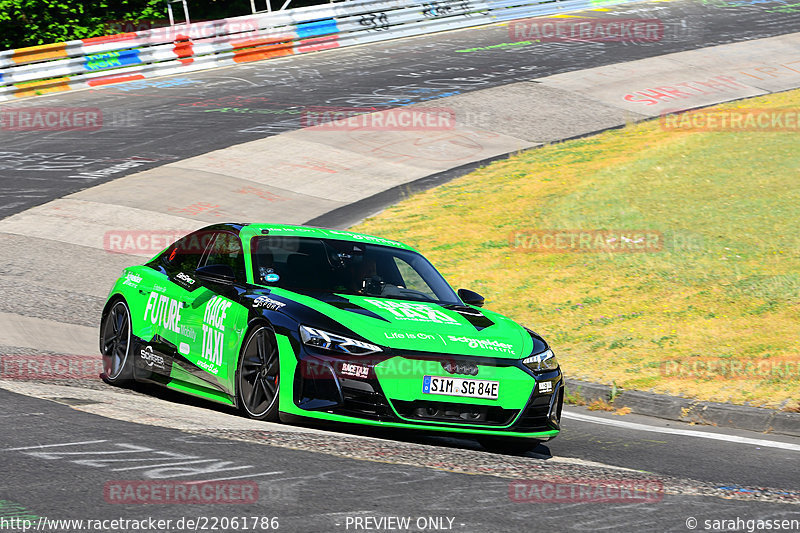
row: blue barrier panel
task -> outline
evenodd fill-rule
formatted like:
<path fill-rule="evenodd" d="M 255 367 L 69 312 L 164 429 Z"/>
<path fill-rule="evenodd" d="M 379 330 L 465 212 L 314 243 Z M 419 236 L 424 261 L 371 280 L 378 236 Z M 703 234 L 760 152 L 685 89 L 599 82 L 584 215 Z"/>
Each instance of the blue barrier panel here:
<path fill-rule="evenodd" d="M 326 35 L 334 33 L 338 33 L 339 30 L 335 19 L 330 18 L 321 20 L 298 24 L 296 30 L 297 35 L 299 39 L 318 36 Z"/>

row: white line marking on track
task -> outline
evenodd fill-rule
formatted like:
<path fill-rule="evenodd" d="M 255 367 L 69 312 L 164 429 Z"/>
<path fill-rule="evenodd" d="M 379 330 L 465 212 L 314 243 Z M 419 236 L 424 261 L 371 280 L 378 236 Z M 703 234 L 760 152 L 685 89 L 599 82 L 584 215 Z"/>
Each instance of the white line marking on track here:
<path fill-rule="evenodd" d="M 95 440 L 91 441 L 87 441 L 66 443 L 44 445 L 23 447 L 13 448 L 8 448 L 1 451 L 16 451 L 32 449 L 39 449 L 44 448 L 66 446 L 70 446 L 86 444 L 91 444 L 107 442 L 106 440 Z"/>
<path fill-rule="evenodd" d="M 283 474 L 283 471 L 277 471 L 273 472 L 267 472 L 251 474 L 240 476 L 231 477 L 219 478 L 208 480 L 201 480 L 197 481 L 187 482 L 187 484 L 199 484 L 213 482 L 231 480 L 242 479 L 260 476 L 269 475 L 274 475 Z"/>
<path fill-rule="evenodd" d="M 140 466 L 130 467 L 112 469 L 112 471 L 126 471 L 146 469 L 152 469 L 162 467 L 174 467 L 193 464 L 209 463 L 210 462 L 217 461 L 217 459 L 203 459 L 199 460 L 191 461 L 176 462 L 157 464 L 154 465 L 152 464 Z"/>
<path fill-rule="evenodd" d="M 747 444 L 757 446 L 776 448 L 794 451 L 800 451 L 800 445 L 796 444 L 743 437 L 725 434 L 719 434 L 700 431 L 672 428 L 653 426 L 619 420 L 613 420 L 576 413 L 572 412 L 564 411 L 562 417 L 569 419 L 585 422 L 611 426 L 641 431 L 703 438 L 741 444 Z"/>

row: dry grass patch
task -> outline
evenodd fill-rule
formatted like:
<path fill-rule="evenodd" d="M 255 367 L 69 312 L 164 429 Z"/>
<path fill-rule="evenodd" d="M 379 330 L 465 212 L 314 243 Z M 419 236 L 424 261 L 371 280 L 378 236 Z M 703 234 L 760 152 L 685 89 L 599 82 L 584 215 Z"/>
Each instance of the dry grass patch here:
<path fill-rule="evenodd" d="M 796 132 L 706 132 L 665 131 L 656 120 L 586 138 L 529 150 L 399 203 L 353 229 L 408 242 L 424 253 L 456 287 L 469 287 L 487 296 L 487 307 L 507 314 L 544 335 L 551 342 L 568 376 L 635 389 L 692 397 L 704 400 L 755 404 L 794 410 L 799 406 L 800 319 L 800 135 Z M 650 253 L 529 253 L 514 251 L 508 242 L 511 232 L 528 229 L 647 230 L 663 234 L 663 251 Z M 691 376 L 670 374 L 668 362 L 690 363 L 707 360 L 739 362 L 794 361 L 793 372 L 745 370 L 737 374 L 722 374 L 719 369 Z M 719 106 L 750 108 L 800 108 L 800 90 Z"/>

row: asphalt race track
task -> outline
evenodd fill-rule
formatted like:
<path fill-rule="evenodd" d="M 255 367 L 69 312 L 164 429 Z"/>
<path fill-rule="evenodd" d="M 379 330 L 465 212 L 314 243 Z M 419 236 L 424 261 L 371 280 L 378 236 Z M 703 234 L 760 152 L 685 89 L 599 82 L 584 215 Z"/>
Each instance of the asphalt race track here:
<path fill-rule="evenodd" d="M 136 171 L 302 127 L 296 112 L 308 106 L 383 108 L 433 101 L 442 97 L 573 71 L 682 51 L 785 34 L 800 29 L 800 12 L 769 11 L 762 3 L 723 8 L 714 2 L 672 1 L 614 6 L 610 12 L 589 12 L 593 15 L 660 19 L 664 27 L 664 37 L 657 42 L 539 43 L 534 53 L 528 47 L 484 48 L 512 41 L 507 25 L 464 30 L 215 70 L 186 75 L 139 81 L 100 89 L 36 98 L 36 106 L 78 106 L 103 110 L 103 128 L 94 132 L 0 132 L 3 147 L 0 162 L 0 216 L 6 216 L 76 191 Z M 138 164 L 105 177 L 91 177 L 91 173 L 118 161 Z M 28 101 L 13 104 L 20 107 L 34 105 Z"/>
<path fill-rule="evenodd" d="M 30 513 L 54 519 L 169 518 L 208 516 L 279 516 L 282 531 L 346 531 L 346 517 L 366 516 L 453 517 L 453 531 L 516 531 L 528 527 L 568 530 L 683 531 L 688 517 L 712 520 L 736 518 L 797 518 L 796 455 L 800 449 L 795 439 L 768 437 L 771 442 L 794 448 L 790 450 L 629 431 L 567 421 L 563 436 L 523 458 L 481 451 L 475 442 L 439 437 L 410 437 L 399 434 L 380 434 L 285 431 L 280 425 L 264 424 L 268 429 L 177 430 L 122 422 L 75 410 L 61 404 L 82 404 L 77 399 L 60 398 L 58 403 L 0 391 L 8 412 L 3 421 L 16 427 L 14 434 L 4 433 L 0 443 L 3 465 L 15 465 L 5 470 L 3 493 Z M 190 506 L 109 504 L 103 498 L 106 484 L 122 481 L 156 481 L 164 478 L 185 480 L 236 479 L 257 481 L 260 495 L 256 504 Z M 546 479 L 583 480 L 659 480 L 667 494 L 650 503 L 602 503 L 514 501 L 509 486 L 517 480 Z M 714 432 L 732 438 L 766 438 L 744 432 Z M 219 408 L 203 405 L 189 409 L 207 409 L 211 418 Z M 756 488 L 767 478 L 772 489 Z M 125 456 L 125 463 L 108 460 Z M 653 420 L 625 419 L 653 424 Z"/>
<path fill-rule="evenodd" d="M 3 520 L 26 517 L 49 531 L 86 531 L 76 524 L 49 524 L 46 520 L 164 519 L 173 521 L 152 531 L 274 530 L 298 532 L 399 531 L 515 532 L 520 531 L 748 531 L 747 520 L 800 520 L 800 438 L 686 424 L 658 419 L 566 408 L 561 436 L 524 455 L 490 453 L 470 439 L 357 429 L 309 427 L 250 422 L 227 408 L 145 386 L 117 390 L 93 376 L 69 380 L 16 380 L 0 374 L 0 531 L 5 531 Z M 38 98 L 1 105 L 0 110 L 37 106 L 96 108 L 102 110 L 103 128 L 93 132 L 0 132 L 0 220 L 89 188 L 162 165 L 300 129 L 304 109 L 347 107 L 385 109 L 413 104 L 436 104 L 437 100 L 571 72 L 674 53 L 790 34 L 800 29 L 800 11 L 780 2 L 675 1 L 641 2 L 586 12 L 593 17 L 657 18 L 664 24 L 664 38 L 656 42 L 546 43 L 512 46 L 507 25 L 464 30 Z M 82 353 L 82 336 L 95 336 L 108 276 L 143 259 L 70 245 L 56 251 L 12 236 L 4 236 L 0 269 L 0 317 L 19 316 L 50 327 L 40 335 L 61 338 L 61 350 L 7 340 L 21 337 L 0 323 L 0 357 Z M 238 504 L 143 505 L 114 501 L 113 487 L 129 482 L 209 479 L 241 482 L 258 497 Z M 547 496 L 544 490 L 602 483 L 655 485 L 660 490 L 648 501 L 591 501 Z M 497 121 L 490 101 L 485 112 L 474 114 L 472 127 L 488 127 Z M 221 518 L 248 517 L 248 528 L 220 524 Z M 156 188 L 137 192 L 154 202 L 164 193 Z M 131 524 L 101 530 L 133 531 Z M 52 306 L 32 305 L 50 299 Z"/>

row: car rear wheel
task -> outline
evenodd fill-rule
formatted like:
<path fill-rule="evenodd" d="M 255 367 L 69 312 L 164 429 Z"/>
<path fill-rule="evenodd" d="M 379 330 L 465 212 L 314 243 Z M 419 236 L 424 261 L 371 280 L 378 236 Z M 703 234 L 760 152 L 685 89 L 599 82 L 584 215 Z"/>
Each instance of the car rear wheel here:
<path fill-rule="evenodd" d="M 237 373 L 237 399 L 240 409 L 249 417 L 254 419 L 278 421 L 279 365 L 279 357 L 274 335 L 271 329 L 265 326 L 259 326 L 252 330 L 248 335 L 245 341 L 240 355 Z"/>
<path fill-rule="evenodd" d="M 103 363 L 103 378 L 106 382 L 117 385 L 122 385 L 130 382 L 133 377 L 131 347 L 131 318 L 129 308 L 124 300 L 118 300 L 111 307 L 102 323 L 100 334 L 100 346 Z"/>

